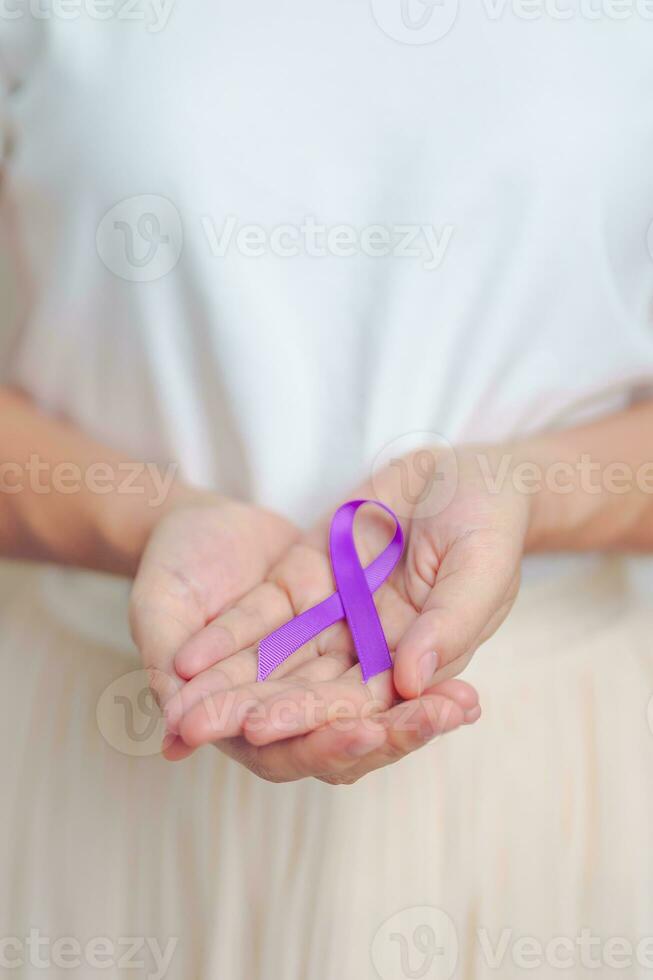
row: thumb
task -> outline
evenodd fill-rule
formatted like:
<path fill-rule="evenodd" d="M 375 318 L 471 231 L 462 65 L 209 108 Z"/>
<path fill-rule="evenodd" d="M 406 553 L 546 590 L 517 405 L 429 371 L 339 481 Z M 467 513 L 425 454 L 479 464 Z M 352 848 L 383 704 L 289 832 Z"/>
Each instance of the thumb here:
<path fill-rule="evenodd" d="M 447 551 L 438 569 L 434 584 L 419 615 L 398 643 L 394 659 L 393 678 L 397 690 L 404 699 L 417 698 L 433 681 L 434 675 L 438 682 L 459 673 L 466 665 L 476 648 L 493 634 L 509 612 L 519 588 L 522 547 L 518 535 L 512 537 L 505 533 L 479 529 L 457 538 Z"/>

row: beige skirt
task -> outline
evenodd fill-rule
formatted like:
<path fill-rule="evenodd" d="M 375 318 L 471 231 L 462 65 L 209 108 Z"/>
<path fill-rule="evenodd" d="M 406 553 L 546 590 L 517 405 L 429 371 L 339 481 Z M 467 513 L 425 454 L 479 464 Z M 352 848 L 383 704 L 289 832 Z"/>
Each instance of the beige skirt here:
<path fill-rule="evenodd" d="M 134 653 L 90 644 L 56 618 L 34 591 L 22 587 L 3 603 L 0 622 L 2 641 L 2 862 L 1 975 L 23 977 L 145 977 L 174 980 L 325 980 L 483 978 L 649 976 L 653 967 L 652 821 L 653 803 L 653 611 L 630 591 L 621 563 L 613 559 L 589 570 L 524 588 L 509 621 L 475 658 L 465 675 L 480 689 L 483 720 L 350 787 L 331 787 L 312 780 L 282 786 L 263 783 L 208 747 L 183 764 L 168 764 L 156 754 L 161 736 Z"/>

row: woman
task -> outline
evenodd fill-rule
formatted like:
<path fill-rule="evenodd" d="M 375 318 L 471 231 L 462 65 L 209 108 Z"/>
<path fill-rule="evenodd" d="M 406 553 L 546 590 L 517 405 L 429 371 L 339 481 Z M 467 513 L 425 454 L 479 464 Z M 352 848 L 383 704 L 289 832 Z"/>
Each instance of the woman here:
<path fill-rule="evenodd" d="M 650 465 L 653 265 L 646 234 L 653 215 L 653 69 L 650 25 L 637 10 L 617 21 L 572 4 L 567 18 L 479 8 L 408 9 L 394 2 L 234 4 L 11 9 L 0 34 L 5 85 L 2 205 L 18 287 L 19 310 L 4 367 L 0 544 L 3 555 L 43 561 L 7 592 L 3 607 L 7 899 L 5 964 L 29 976 L 72 969 L 173 977 L 519 976 L 528 963 L 544 976 L 611 965 L 615 936 L 630 944 L 629 976 L 643 976 L 651 905 L 644 869 L 653 785 L 646 708 L 653 686 L 650 609 L 631 587 L 620 552 L 653 550 Z M 333 590 L 325 538 L 330 516 L 343 500 L 362 495 L 393 506 L 408 538 L 404 560 L 376 598 L 395 664 L 364 687 L 346 627 L 325 631 L 268 681 L 256 684 L 256 648 L 262 636 Z M 139 667 L 126 627 L 127 618 L 167 724 L 162 759 L 141 746 L 131 699 L 120 684 Z M 368 507 L 356 529 L 361 560 L 368 562 L 388 541 L 388 523 Z"/>

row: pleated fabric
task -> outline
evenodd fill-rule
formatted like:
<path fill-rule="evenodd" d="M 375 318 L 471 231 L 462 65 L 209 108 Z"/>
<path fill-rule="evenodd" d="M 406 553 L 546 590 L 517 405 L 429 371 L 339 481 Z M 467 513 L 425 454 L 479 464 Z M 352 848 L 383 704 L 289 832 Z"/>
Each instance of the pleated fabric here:
<path fill-rule="evenodd" d="M 648 976 L 640 942 L 653 932 L 650 814 L 653 810 L 653 610 L 632 592 L 620 561 L 607 559 L 599 567 L 523 588 L 514 612 L 499 633 L 479 651 L 465 675 L 479 687 L 484 713 L 479 724 L 436 741 L 399 764 L 372 774 L 353 786 L 332 787 L 312 780 L 283 785 L 265 784 L 209 746 L 182 764 L 167 764 L 149 748 L 139 756 L 125 751 L 125 702 L 109 696 L 138 665 L 137 655 L 87 643 L 54 615 L 32 590 L 22 588 L 9 595 L 2 610 L 2 729 L 2 935 L 24 944 L 32 929 L 50 940 L 72 936 L 81 946 L 103 936 L 115 945 L 114 959 L 102 969 L 83 961 L 76 970 L 51 964 L 47 977 L 166 977 L 170 980 L 334 980 L 338 978 L 523 978 L 519 939 L 535 942 L 530 977 L 560 977 L 556 957 L 574 956 L 568 975 L 601 977 L 606 943 L 621 937 L 634 948 L 626 977 Z M 4 955 L 25 959 L 12 975 L 36 980 L 45 974 L 16 943 Z M 142 940 L 137 967 L 118 962 L 130 937 Z M 591 948 L 600 968 L 581 955 L 583 929 L 601 942 Z M 159 966 L 150 951 L 171 949 L 168 965 Z"/>

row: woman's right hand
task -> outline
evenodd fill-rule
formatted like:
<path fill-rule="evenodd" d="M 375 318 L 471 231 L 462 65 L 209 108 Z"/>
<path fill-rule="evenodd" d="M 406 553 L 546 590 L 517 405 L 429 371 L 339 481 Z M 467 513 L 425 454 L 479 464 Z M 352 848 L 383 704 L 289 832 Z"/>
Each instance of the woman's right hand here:
<path fill-rule="evenodd" d="M 150 677 L 150 686 L 159 705 L 163 706 L 184 683 L 174 669 L 174 657 L 181 646 L 229 605 L 239 600 L 264 579 L 268 571 L 300 533 L 284 518 L 272 512 L 213 494 L 190 489 L 177 492 L 171 507 L 155 526 L 144 549 L 132 590 L 130 602 L 130 628 Z"/>

